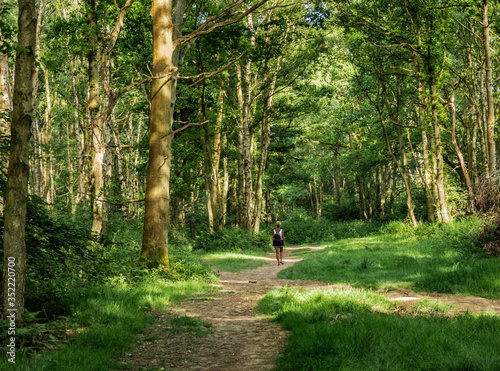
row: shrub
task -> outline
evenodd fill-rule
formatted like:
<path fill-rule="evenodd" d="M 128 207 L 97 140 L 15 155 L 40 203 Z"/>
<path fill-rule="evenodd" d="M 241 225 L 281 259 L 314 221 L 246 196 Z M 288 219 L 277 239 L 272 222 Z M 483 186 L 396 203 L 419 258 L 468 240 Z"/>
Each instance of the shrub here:
<path fill-rule="evenodd" d="M 247 233 L 241 229 L 226 228 L 222 231 L 218 231 L 213 233 L 204 232 L 195 242 L 192 249 L 200 249 L 206 251 L 237 251 L 253 249 L 260 249 L 265 251 L 269 249 L 271 242 L 271 238 L 270 233 L 263 231 L 256 235 Z"/>
<path fill-rule="evenodd" d="M 479 248 L 483 250 L 486 254 L 494 256 L 500 256 L 500 217 L 497 217 L 490 221 L 486 223 L 483 229 L 477 235 L 474 241 L 474 245 Z"/>
<path fill-rule="evenodd" d="M 49 316 L 67 313 L 69 309 L 64 299 L 68 293 L 75 288 L 103 277 L 101 269 L 103 262 L 102 250 L 92 247 L 93 238 L 87 226 L 82 225 L 77 222 L 54 218 L 48 213 L 42 201 L 32 196 L 28 202 L 26 226 L 26 248 L 27 252 L 26 285 L 26 306 L 29 311 L 43 311 Z M 0 233 L 4 226 L 0 225 Z"/>
<path fill-rule="evenodd" d="M 410 236 L 414 235 L 416 231 L 414 227 L 409 223 L 394 220 L 386 224 L 381 228 L 381 232 L 384 234 L 389 234 L 395 236 Z"/>
<path fill-rule="evenodd" d="M 343 238 L 363 237 L 379 231 L 381 224 L 377 222 L 371 223 L 364 221 L 357 220 L 347 221 L 339 221 L 333 222 L 323 218 L 315 219 L 312 214 L 302 209 L 297 209 L 288 215 L 286 220 L 283 221 L 282 225 L 286 235 L 286 242 L 291 244 L 312 243 L 321 243 Z"/>
<path fill-rule="evenodd" d="M 318 243 L 324 241 L 335 239 L 335 236 L 329 234 L 328 222 L 320 219 L 320 220 L 315 219 L 312 214 L 304 209 L 296 209 L 288 215 L 286 219 L 282 222 L 282 226 L 285 231 L 285 237 L 286 243 L 296 244 L 301 243 Z"/>
<path fill-rule="evenodd" d="M 496 214 L 500 213 L 500 174 L 495 174 L 497 175 L 487 179 L 482 180 L 476 187 L 475 192 L 475 204 L 477 211 L 487 214 Z"/>

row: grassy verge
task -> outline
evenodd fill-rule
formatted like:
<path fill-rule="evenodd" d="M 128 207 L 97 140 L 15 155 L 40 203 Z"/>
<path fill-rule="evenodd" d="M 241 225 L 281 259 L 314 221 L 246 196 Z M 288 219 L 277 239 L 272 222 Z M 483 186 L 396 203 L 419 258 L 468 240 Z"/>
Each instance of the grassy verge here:
<path fill-rule="evenodd" d="M 202 260 L 215 270 L 236 273 L 245 270 L 257 268 L 269 262 L 265 257 L 273 253 L 273 252 L 270 248 L 268 252 L 261 250 L 249 250 L 238 252 L 224 252 L 204 253 L 198 252 L 198 253 Z"/>
<path fill-rule="evenodd" d="M 500 270 L 498 269 L 499 259 L 488 257 L 483 254 L 473 254 L 466 249 L 468 228 L 467 224 L 457 231 L 450 226 L 451 231 L 443 230 L 441 234 L 437 232 L 427 236 L 416 233 L 399 235 L 388 233 L 368 237 L 345 239 L 329 244 L 324 250 L 300 255 L 306 259 L 279 273 L 281 278 L 318 280 L 334 284 L 344 284 L 376 290 L 391 290 L 406 287 L 422 291 L 431 291 L 461 295 L 471 295 L 500 300 Z"/>
<path fill-rule="evenodd" d="M 163 309 L 189 295 L 211 290 L 207 284 L 200 281 L 192 281 L 174 282 L 159 279 L 133 283 L 117 282 L 95 287 L 84 288 L 74 293 L 70 299 L 73 304 L 73 316 L 68 321 L 70 337 L 68 342 L 60 344 L 60 351 L 31 353 L 31 349 L 27 348 L 18 349 L 15 364 L 7 362 L 7 356 L 3 355 L 0 370 L 76 370 L 80 371 L 91 370 L 104 370 L 114 367 L 116 363 L 114 357 L 123 353 L 130 348 L 135 340 L 135 335 L 142 331 L 147 323 L 151 322 L 151 318 L 147 315 L 147 311 L 157 308 Z"/>
<path fill-rule="evenodd" d="M 392 313 L 393 304 L 380 295 L 361 289 L 356 289 L 337 291 L 319 290 L 306 292 L 286 288 L 268 293 L 258 304 L 261 312 L 272 315 L 291 332 L 288 344 L 283 355 L 278 360 L 278 370 L 496 370 L 500 369 L 500 354 L 497 347 L 497 340 L 500 335 L 500 318 L 495 315 L 457 315 L 452 317 L 444 316 L 443 311 L 447 310 L 441 304 L 429 301 L 423 302 L 412 308 L 408 314 L 403 316 Z"/>

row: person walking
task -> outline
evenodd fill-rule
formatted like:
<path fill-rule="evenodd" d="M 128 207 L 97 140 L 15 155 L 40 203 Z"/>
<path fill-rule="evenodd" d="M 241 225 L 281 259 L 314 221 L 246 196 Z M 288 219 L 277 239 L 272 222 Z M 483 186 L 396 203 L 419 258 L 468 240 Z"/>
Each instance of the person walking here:
<path fill-rule="evenodd" d="M 278 221 L 276 224 L 276 228 L 273 231 L 273 247 L 275 248 L 276 256 L 277 261 L 278 265 L 283 264 L 283 249 L 285 245 L 285 242 L 284 231 L 281 227 L 281 222 Z"/>

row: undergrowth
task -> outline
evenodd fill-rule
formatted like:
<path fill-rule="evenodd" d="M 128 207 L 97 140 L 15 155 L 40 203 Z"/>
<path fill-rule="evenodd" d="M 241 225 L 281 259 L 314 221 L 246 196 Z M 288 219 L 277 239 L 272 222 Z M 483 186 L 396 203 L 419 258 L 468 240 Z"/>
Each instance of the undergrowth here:
<path fill-rule="evenodd" d="M 141 244 L 141 230 L 133 223 L 123 221 L 103 238 L 93 238 L 84 222 L 67 218 L 58 218 L 46 211 L 45 206 L 34 200 L 29 206 L 27 230 L 27 271 L 25 299 L 26 303 L 25 322 L 16 326 L 15 341 L 16 347 L 15 364 L 10 363 L 6 354 L 9 325 L 9 320 L 0 320 L 1 351 L 0 370 L 106 370 L 115 364 L 114 357 L 121 354 L 132 346 L 136 334 L 144 329 L 145 325 L 152 320 L 147 313 L 154 308 L 163 309 L 189 295 L 212 290 L 210 283 L 219 280 L 207 264 L 191 253 L 190 246 L 177 236 L 171 239 L 179 243 L 169 245 L 170 272 L 164 272 L 159 269 L 148 269 L 138 263 Z"/>
<path fill-rule="evenodd" d="M 218 231 L 211 234 L 207 232 L 204 233 L 194 241 L 193 248 L 195 250 L 203 250 L 208 252 L 219 251 L 231 251 L 256 250 L 268 251 L 271 244 L 271 237 L 270 232 L 262 231 L 257 234 L 248 233 L 241 229 L 227 228 L 222 231 Z"/>
<path fill-rule="evenodd" d="M 318 243 L 332 241 L 345 238 L 361 237 L 368 236 L 379 231 L 382 224 L 378 222 L 370 223 L 358 220 L 344 221 L 339 221 L 333 222 L 326 219 L 315 219 L 312 214 L 302 209 L 297 209 L 290 213 L 282 223 L 286 236 L 286 242 L 289 244 L 297 244 Z"/>

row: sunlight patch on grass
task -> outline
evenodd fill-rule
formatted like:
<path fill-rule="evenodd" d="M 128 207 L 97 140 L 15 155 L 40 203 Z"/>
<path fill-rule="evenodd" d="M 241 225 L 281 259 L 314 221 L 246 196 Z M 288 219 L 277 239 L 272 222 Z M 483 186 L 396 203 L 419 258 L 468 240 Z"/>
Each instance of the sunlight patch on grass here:
<path fill-rule="evenodd" d="M 214 268 L 221 271 L 233 272 L 233 273 L 249 269 L 254 269 L 268 263 L 272 259 L 265 257 L 272 253 L 272 251 L 267 252 L 257 251 L 255 253 L 251 252 L 240 253 L 230 252 L 223 252 L 203 254 L 202 259 Z"/>

